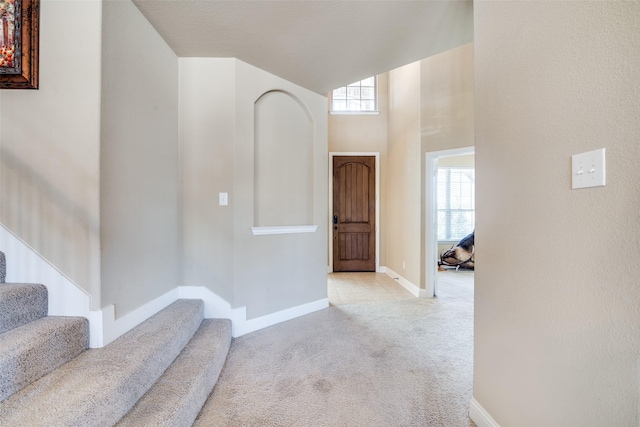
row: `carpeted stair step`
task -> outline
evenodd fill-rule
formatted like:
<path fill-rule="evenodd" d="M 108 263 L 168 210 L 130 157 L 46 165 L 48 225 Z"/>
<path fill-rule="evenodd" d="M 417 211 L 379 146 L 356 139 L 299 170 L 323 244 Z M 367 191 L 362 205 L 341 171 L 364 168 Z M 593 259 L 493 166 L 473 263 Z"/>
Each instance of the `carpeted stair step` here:
<path fill-rule="evenodd" d="M 8 284 L 4 283 L 0 285 L 0 334 L 46 316 L 48 312 L 48 295 L 46 286 L 38 284 Z"/>
<path fill-rule="evenodd" d="M 224 319 L 205 319 L 195 335 L 181 353 L 162 376 L 134 407 L 116 426 L 121 427 L 139 427 L 143 426 L 154 427 L 165 426 L 169 427 L 192 426 L 205 401 L 213 389 L 226 359 L 231 341 L 231 321 Z"/>
<path fill-rule="evenodd" d="M 0 402 L 48 373 L 72 359 L 87 349 L 89 342 L 89 327 L 87 319 L 76 317 L 43 317 L 27 324 L 13 329 L 0 335 Z M 0 426 L 3 424 L 0 418 Z"/>
<path fill-rule="evenodd" d="M 0 425 L 51 426 L 112 426 L 122 418 L 157 380 L 190 340 L 203 321 L 203 303 L 199 300 L 178 300 L 102 349 L 89 350 L 0 403 Z"/>
<path fill-rule="evenodd" d="M 5 283 L 6 275 L 6 259 L 5 255 L 1 250 L 0 253 L 0 283 Z"/>

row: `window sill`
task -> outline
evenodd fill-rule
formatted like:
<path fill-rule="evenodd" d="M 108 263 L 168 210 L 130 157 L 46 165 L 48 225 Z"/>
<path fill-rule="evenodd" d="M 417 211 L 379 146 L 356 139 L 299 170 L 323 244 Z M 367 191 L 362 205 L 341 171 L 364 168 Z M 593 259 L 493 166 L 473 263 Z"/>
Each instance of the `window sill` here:
<path fill-rule="evenodd" d="M 265 235 L 286 234 L 290 234 L 307 233 L 316 232 L 319 226 L 320 225 L 306 225 L 302 226 L 282 226 L 260 227 L 251 227 L 252 235 Z"/>
<path fill-rule="evenodd" d="M 379 115 L 381 111 L 330 111 L 329 113 L 332 115 Z"/>

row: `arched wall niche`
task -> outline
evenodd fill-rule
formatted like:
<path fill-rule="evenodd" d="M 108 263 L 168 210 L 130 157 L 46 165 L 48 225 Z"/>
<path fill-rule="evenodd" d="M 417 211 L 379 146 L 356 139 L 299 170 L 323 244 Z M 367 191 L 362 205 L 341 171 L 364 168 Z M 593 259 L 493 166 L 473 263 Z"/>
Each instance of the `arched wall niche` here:
<path fill-rule="evenodd" d="M 313 223 L 313 205 L 314 125 L 312 117 L 305 105 L 296 96 L 281 90 L 271 90 L 262 95 L 254 102 L 254 227 L 280 227 L 308 225 Z"/>

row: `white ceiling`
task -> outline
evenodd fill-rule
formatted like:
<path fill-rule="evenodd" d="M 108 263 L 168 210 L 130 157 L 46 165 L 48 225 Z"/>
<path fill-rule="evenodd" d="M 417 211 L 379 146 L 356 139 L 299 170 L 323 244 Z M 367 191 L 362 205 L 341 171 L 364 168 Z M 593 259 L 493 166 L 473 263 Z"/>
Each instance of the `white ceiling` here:
<path fill-rule="evenodd" d="M 387 71 L 470 42 L 473 38 L 473 6 L 471 0 L 347 1 L 326 0 L 322 1 L 297 0 L 279 1 L 257 0 L 132 0 L 179 57 L 234 57 L 325 96 L 332 89 Z"/>

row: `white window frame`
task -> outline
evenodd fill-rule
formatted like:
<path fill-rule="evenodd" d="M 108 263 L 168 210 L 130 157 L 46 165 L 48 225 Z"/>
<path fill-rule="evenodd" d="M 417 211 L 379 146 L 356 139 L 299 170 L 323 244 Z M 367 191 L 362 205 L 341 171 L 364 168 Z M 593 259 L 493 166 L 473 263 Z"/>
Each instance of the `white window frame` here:
<path fill-rule="evenodd" d="M 450 222 L 452 214 L 444 215 L 449 219 L 449 223 L 443 223 L 438 220 L 438 229 L 436 230 L 439 242 L 457 242 L 464 237 L 473 231 L 473 228 L 464 233 L 462 236 L 451 236 L 451 226 Z M 475 194 L 474 194 L 472 199 L 473 207 L 469 209 L 451 209 L 451 204 L 445 209 L 440 209 L 440 206 L 436 206 L 436 216 L 442 211 L 449 212 L 473 212 L 474 222 L 475 224 Z M 475 167 L 457 166 L 444 166 L 442 167 L 438 167 L 438 175 L 441 170 L 453 170 L 457 171 L 464 170 L 471 170 L 475 172 Z M 439 239 L 439 234 L 441 225 L 448 230 L 444 239 Z M 474 172 L 473 191 L 475 193 L 475 173 Z M 438 182 L 438 186 L 440 186 L 440 182 Z"/>
<path fill-rule="evenodd" d="M 372 76 L 374 80 L 374 110 L 334 110 L 334 102 L 333 95 L 335 90 L 338 90 L 344 88 L 347 92 L 347 87 L 367 80 L 371 77 L 355 82 L 350 85 L 346 85 L 333 90 L 329 93 L 330 109 L 330 114 L 335 115 L 379 115 L 378 104 L 378 80 L 377 76 Z"/>

